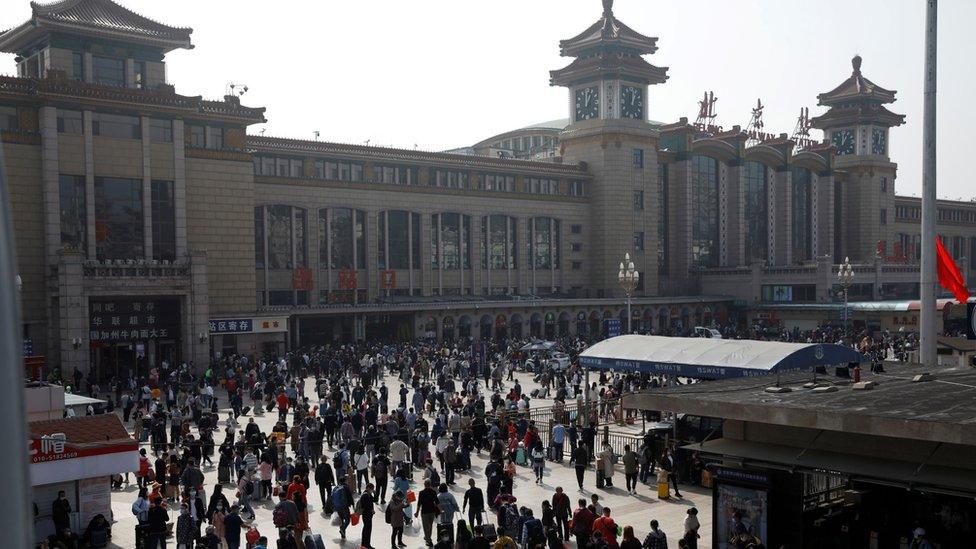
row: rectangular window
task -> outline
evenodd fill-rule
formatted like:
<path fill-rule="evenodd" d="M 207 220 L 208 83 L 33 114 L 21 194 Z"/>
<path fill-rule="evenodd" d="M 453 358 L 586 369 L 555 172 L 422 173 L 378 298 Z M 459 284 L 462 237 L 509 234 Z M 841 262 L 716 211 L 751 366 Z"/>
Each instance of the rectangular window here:
<path fill-rule="evenodd" d="M 644 192 L 641 190 L 636 190 L 633 194 L 633 206 L 635 211 L 640 211 L 644 210 Z"/>
<path fill-rule="evenodd" d="M 111 86 L 125 86 L 125 79 L 124 60 L 112 58 L 93 56 L 92 61 L 92 82 L 96 84 Z"/>
<path fill-rule="evenodd" d="M 633 244 L 635 250 L 644 250 L 644 231 L 637 231 L 639 232 L 634 232 L 633 237 Z"/>
<path fill-rule="evenodd" d="M 580 252 L 582 248 L 582 244 L 580 243 L 572 243 L 571 246 L 571 251 L 574 252 Z"/>
<path fill-rule="evenodd" d="M 258 269 L 263 269 L 265 265 L 265 241 L 264 220 L 265 206 L 256 206 L 254 210 L 255 244 L 255 267 Z"/>
<path fill-rule="evenodd" d="M 76 248 L 85 256 L 87 248 L 87 222 L 86 199 L 85 176 L 60 174 L 59 179 L 59 193 L 61 246 Z"/>
<path fill-rule="evenodd" d="M 133 63 L 134 69 L 134 87 L 138 89 L 145 89 L 145 61 L 136 61 Z"/>
<path fill-rule="evenodd" d="M 83 133 L 83 123 L 81 111 L 57 109 L 57 129 L 59 133 L 71 134 L 75 134 L 79 135 Z"/>
<path fill-rule="evenodd" d="M 289 177 L 299 177 L 303 176 L 303 161 L 299 159 L 289 159 Z"/>
<path fill-rule="evenodd" d="M 75 80 L 80 81 L 84 81 L 84 57 L 82 52 L 72 52 L 72 71 L 70 77 Z"/>
<path fill-rule="evenodd" d="M 582 225 L 576 224 L 571 224 L 570 227 L 571 234 L 581 234 L 582 230 Z"/>
<path fill-rule="evenodd" d="M 175 212 L 175 201 L 172 181 L 154 180 L 151 182 L 153 259 L 162 260 L 176 260 Z"/>
<path fill-rule="evenodd" d="M 586 195 L 586 186 L 584 181 L 578 180 L 572 180 L 570 187 L 570 192 L 571 196 L 581 197 Z"/>
<path fill-rule="evenodd" d="M 93 113 L 93 135 L 107 137 L 131 139 L 141 139 L 141 126 L 139 117 L 98 113 Z"/>
<path fill-rule="evenodd" d="M 719 231 L 719 202 L 718 167 L 716 159 L 701 155 L 694 155 L 691 160 L 691 177 L 692 257 L 692 266 L 699 268 L 715 267 L 718 263 Z"/>
<path fill-rule="evenodd" d="M 150 140 L 154 142 L 172 142 L 173 137 L 172 128 L 172 121 L 165 119 L 150 119 Z"/>
<path fill-rule="evenodd" d="M 644 150 L 636 147 L 633 151 L 633 168 L 643 169 L 644 165 Z"/>
<path fill-rule="evenodd" d="M 204 126 L 194 125 L 188 125 L 190 136 L 190 146 L 196 148 L 206 148 L 206 130 Z"/>
<path fill-rule="evenodd" d="M 207 137 L 206 148 L 218 150 L 224 148 L 223 139 L 223 129 L 218 127 L 206 127 Z"/>
<path fill-rule="evenodd" d="M 95 182 L 95 190 L 96 246 L 98 260 L 117 259 L 132 259 L 141 258 L 144 254 L 143 198 L 141 180 L 107 177 L 96 177 Z"/>
<path fill-rule="evenodd" d="M 880 224 L 882 225 L 886 225 L 887 223 L 887 215 L 886 209 L 881 209 L 880 212 Z"/>
<path fill-rule="evenodd" d="M 0 106 L 0 130 L 9 130 L 14 131 L 19 130 L 19 120 L 16 107 Z"/>
<path fill-rule="evenodd" d="M 881 193 L 886 193 L 887 191 L 888 182 L 888 178 L 886 177 L 881 177 L 880 180 L 880 189 Z"/>
<path fill-rule="evenodd" d="M 572 261 L 571 264 L 571 269 L 575 271 L 581 270 L 582 266 L 582 262 L 578 261 Z"/>

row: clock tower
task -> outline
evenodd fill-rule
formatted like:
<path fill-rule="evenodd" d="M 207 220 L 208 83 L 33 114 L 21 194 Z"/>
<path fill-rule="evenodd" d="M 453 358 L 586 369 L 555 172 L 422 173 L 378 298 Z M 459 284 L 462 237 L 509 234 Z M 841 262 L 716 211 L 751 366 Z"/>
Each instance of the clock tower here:
<path fill-rule="evenodd" d="M 884 106 L 895 102 L 895 91 L 884 89 L 865 77 L 861 72 L 862 58 L 856 55 L 852 60 L 852 75 L 831 91 L 818 95 L 818 104 L 828 108 L 827 112 L 811 120 L 812 126 L 822 130 L 829 143 L 834 147 L 836 156 L 834 164 L 842 198 L 838 206 L 844 232 L 836 242 L 841 246 L 834 253 L 839 257 L 849 256 L 853 260 L 870 260 L 879 251 L 886 255 L 891 254 L 894 217 L 894 183 L 897 167 L 889 158 L 889 130 L 904 123 L 905 116 L 893 113 Z"/>
<path fill-rule="evenodd" d="M 656 37 L 643 36 L 614 17 L 612 0 L 604 0 L 602 17 L 577 36 L 560 42 L 560 54 L 575 59 L 562 69 L 550 71 L 551 85 L 567 87 L 569 124 L 560 135 L 562 158 L 565 163 L 585 162 L 594 179 L 591 189 L 591 216 L 586 237 L 592 264 L 585 266 L 598 296 L 622 295 L 617 280 L 618 263 L 628 251 L 641 275 L 641 283 L 635 295 L 653 295 L 657 293 L 658 229 L 660 202 L 657 157 L 659 130 L 647 121 L 648 86 L 667 81 L 667 68 L 651 65 L 642 57 L 657 52 Z"/>

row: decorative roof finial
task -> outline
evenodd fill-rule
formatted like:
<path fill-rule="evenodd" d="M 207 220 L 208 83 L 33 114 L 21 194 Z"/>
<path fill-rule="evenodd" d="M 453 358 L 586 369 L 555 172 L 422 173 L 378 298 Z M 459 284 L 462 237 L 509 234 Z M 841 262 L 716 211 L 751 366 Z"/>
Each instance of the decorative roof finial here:
<path fill-rule="evenodd" d="M 613 0 L 602 0 L 603 6 L 603 17 L 607 18 L 612 16 Z"/>
<path fill-rule="evenodd" d="M 852 65 L 854 74 L 860 74 L 862 59 L 860 55 L 855 55 L 852 59 Z"/>

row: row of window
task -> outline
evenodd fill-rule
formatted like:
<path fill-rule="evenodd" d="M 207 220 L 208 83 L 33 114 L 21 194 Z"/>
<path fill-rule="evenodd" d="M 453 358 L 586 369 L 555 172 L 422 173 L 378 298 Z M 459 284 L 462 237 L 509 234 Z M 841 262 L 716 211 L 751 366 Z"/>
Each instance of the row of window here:
<path fill-rule="evenodd" d="M 548 136 L 526 136 L 524 137 L 516 137 L 493 143 L 491 147 L 517 151 L 527 151 L 541 147 L 546 149 L 554 147 L 555 139 Z"/>
<path fill-rule="evenodd" d="M 976 224 L 976 210 L 962 209 L 937 208 L 937 216 L 939 222 L 951 222 Z M 895 210 L 897 218 L 907 220 L 921 220 L 921 206 L 896 206 Z"/>
<path fill-rule="evenodd" d="M 100 260 L 125 259 L 136 259 L 145 257 L 143 182 L 137 179 L 106 177 L 95 177 L 94 182 L 94 204 L 96 257 Z M 59 182 L 60 222 L 61 245 L 77 248 L 82 253 L 87 253 L 88 231 L 85 175 L 60 174 Z M 160 260 L 174 260 L 176 255 L 175 214 L 175 205 L 173 181 L 152 180 L 150 195 L 152 258 Z"/>
<path fill-rule="evenodd" d="M 308 266 L 308 229 L 306 209 L 284 205 L 269 205 L 255 207 L 255 263 L 257 268 L 282 269 L 286 270 Z M 346 208 L 324 208 L 319 210 L 319 267 L 335 269 L 355 268 L 366 269 L 365 211 Z M 421 264 L 421 218 L 419 213 L 388 209 L 378 213 L 378 268 L 383 269 L 418 269 Z M 472 268 L 472 229 L 470 216 L 452 212 L 430 214 L 430 262 L 433 269 L 455 270 Z M 482 216 L 480 247 L 482 268 L 497 269 L 518 269 L 519 243 L 518 218 L 504 215 Z M 561 220 L 545 217 L 535 217 L 528 220 L 527 251 L 532 269 L 560 269 L 561 249 Z M 572 225 L 570 230 L 579 235 L 580 225 Z M 579 244 L 574 244 L 574 251 L 579 251 Z"/>
<path fill-rule="evenodd" d="M 420 185 L 419 168 L 415 166 L 385 164 L 373 166 L 371 175 L 366 173 L 364 163 L 353 161 L 325 160 L 314 160 L 314 178 L 339 181 L 370 182 L 405 185 Z M 429 186 L 456 189 L 469 189 L 475 186 L 480 190 L 507 192 L 516 192 L 516 176 L 509 174 L 479 173 L 472 177 L 469 171 L 431 168 Z M 254 156 L 254 174 L 259 175 L 285 177 L 304 177 L 304 159 L 295 157 L 275 156 Z M 533 194 L 552 195 L 559 195 L 559 181 L 555 179 L 535 178 L 525 178 L 526 191 Z M 584 180 L 569 180 L 567 190 L 570 196 L 582 197 L 587 195 L 587 187 Z"/>
<path fill-rule="evenodd" d="M 142 126 L 141 117 L 94 112 L 92 116 L 92 134 L 96 136 L 130 139 L 142 139 Z M 224 128 L 189 124 L 190 147 L 217 149 L 222 149 L 224 145 Z M 82 135 L 84 130 L 82 111 L 57 109 L 57 129 L 59 133 Z M 149 118 L 149 139 L 154 142 L 173 142 L 173 120 Z"/>

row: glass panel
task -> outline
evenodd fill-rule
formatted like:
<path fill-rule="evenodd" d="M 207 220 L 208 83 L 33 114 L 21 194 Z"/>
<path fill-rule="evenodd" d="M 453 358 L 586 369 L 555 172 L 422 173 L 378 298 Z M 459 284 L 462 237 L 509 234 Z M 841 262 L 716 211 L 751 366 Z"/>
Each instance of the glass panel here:
<path fill-rule="evenodd" d="M 83 133 L 83 123 L 81 111 L 77 111 L 57 109 L 57 129 L 59 133 L 74 134 L 79 135 Z"/>
<path fill-rule="evenodd" d="M 281 205 L 268 206 L 268 240 L 269 269 L 292 269 L 292 207 Z"/>
<path fill-rule="evenodd" d="M 452 213 L 440 214 L 441 218 L 441 244 L 443 248 L 442 257 L 445 269 L 458 269 L 460 258 L 460 214 Z"/>
<path fill-rule="evenodd" d="M 752 259 L 767 260 L 768 250 L 767 235 L 768 229 L 767 168 L 760 162 L 748 161 L 743 164 L 745 183 L 744 220 L 746 224 L 745 247 L 745 264 L 751 263 Z"/>
<path fill-rule="evenodd" d="M 159 260 L 176 260 L 175 212 L 175 201 L 173 191 L 173 181 L 153 180 L 151 185 L 152 205 L 152 226 L 153 258 Z"/>
<path fill-rule="evenodd" d="M 132 259 L 141 258 L 144 253 L 144 240 L 142 182 L 138 180 L 117 178 L 100 177 L 95 179 L 96 251 L 98 259 Z"/>
<path fill-rule="evenodd" d="M 791 205 L 792 221 L 791 225 L 793 260 L 800 261 L 812 259 L 811 246 L 812 242 L 811 235 L 812 229 L 811 208 L 812 204 L 811 185 L 811 174 L 809 170 L 802 168 L 794 167 L 791 174 L 792 186 L 792 194 Z"/>
<path fill-rule="evenodd" d="M 537 269 L 546 269 L 551 268 L 552 264 L 551 236 L 550 231 L 551 218 L 534 218 L 533 236 L 534 267 Z"/>
<path fill-rule="evenodd" d="M 694 155 L 691 162 L 692 208 L 692 266 L 697 267 L 712 267 L 718 265 L 718 245 L 719 241 L 718 226 L 718 184 L 717 163 L 715 159 L 700 155 Z"/>
<path fill-rule="evenodd" d="M 263 269 L 265 264 L 264 259 L 265 242 L 264 225 L 264 206 L 259 206 L 254 208 L 255 245 L 255 266 L 259 269 Z"/>
<path fill-rule="evenodd" d="M 386 213 L 388 216 L 390 248 L 389 252 L 390 262 L 390 268 L 395 269 L 405 269 L 409 268 L 409 251 L 408 212 L 402 211 L 391 211 Z"/>
<path fill-rule="evenodd" d="M 60 205 L 61 245 L 65 247 L 73 247 L 83 254 L 87 254 L 87 223 L 85 177 L 83 176 L 61 174 L 59 177 L 60 191 L 59 199 Z"/>
<path fill-rule="evenodd" d="M 141 125 L 138 117 L 100 113 L 93 113 L 93 134 L 100 136 L 131 139 L 141 139 Z"/>
<path fill-rule="evenodd" d="M 318 211 L 319 245 L 319 266 L 324 268 L 329 266 L 328 259 L 329 242 L 328 210 L 324 208 Z"/>
<path fill-rule="evenodd" d="M 366 269 L 366 246 L 365 223 L 365 212 L 360 210 L 355 210 L 355 230 L 354 234 L 355 238 L 356 254 L 356 269 Z"/>
<path fill-rule="evenodd" d="M 125 86 L 125 80 L 124 60 L 120 59 L 92 56 L 92 83 L 111 86 Z"/>
<path fill-rule="evenodd" d="M 172 142 L 172 123 L 170 120 L 158 119 L 150 119 L 150 137 L 151 141 L 160 142 Z"/>
<path fill-rule="evenodd" d="M 330 235 L 332 269 L 353 268 L 353 210 L 346 208 L 336 208 L 332 210 L 332 221 Z"/>
<path fill-rule="evenodd" d="M 307 267 L 307 239 L 306 210 L 299 208 L 294 208 L 295 214 L 295 249 L 296 266 Z"/>

